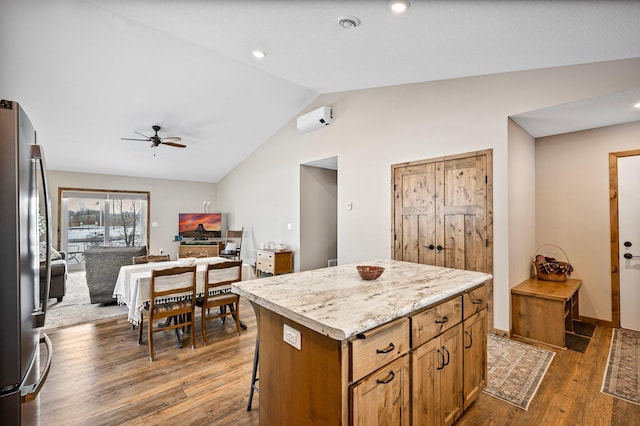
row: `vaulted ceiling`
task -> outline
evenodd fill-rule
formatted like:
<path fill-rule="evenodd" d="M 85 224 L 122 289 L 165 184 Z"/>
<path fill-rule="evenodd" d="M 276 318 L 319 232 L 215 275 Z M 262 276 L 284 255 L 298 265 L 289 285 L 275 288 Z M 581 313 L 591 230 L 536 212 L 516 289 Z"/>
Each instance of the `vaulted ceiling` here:
<path fill-rule="evenodd" d="M 217 182 L 321 94 L 342 91 L 540 68 L 640 57 L 640 1 L 474 1 L 414 0 L 403 15 L 391 13 L 388 1 L 186 0 L 0 0 L 0 44 L 1 50 L 0 97 L 20 101 L 36 127 L 40 143 L 44 145 L 50 169 L 135 176 Z M 637 91 L 605 98 L 557 108 L 553 117 L 562 124 L 561 114 L 586 108 L 577 127 L 586 128 L 631 120 L 613 112 L 614 101 L 639 95 Z M 148 142 L 120 140 L 139 137 L 135 132 L 152 136 L 151 125 L 163 126 L 159 136 L 180 136 L 187 149 L 164 146 L 153 149 Z M 557 126 L 551 130 L 543 112 L 532 112 L 533 116 L 523 115 L 521 123 L 535 136 L 580 129 Z M 604 123 L 586 119 L 589 107 L 603 107 L 611 117 Z M 355 17 L 359 26 L 345 30 L 337 21 L 344 16 Z M 267 57 L 257 61 L 250 52 L 256 48 L 265 52 Z"/>

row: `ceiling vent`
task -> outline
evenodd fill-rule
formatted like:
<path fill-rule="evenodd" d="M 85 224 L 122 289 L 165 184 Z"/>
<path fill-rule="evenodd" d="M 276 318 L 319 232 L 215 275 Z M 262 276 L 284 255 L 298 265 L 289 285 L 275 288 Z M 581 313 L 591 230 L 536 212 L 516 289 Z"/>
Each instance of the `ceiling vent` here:
<path fill-rule="evenodd" d="M 300 133 L 304 133 L 312 131 L 331 124 L 333 120 L 332 110 L 332 106 L 324 106 L 298 117 L 297 120 L 297 128 Z"/>

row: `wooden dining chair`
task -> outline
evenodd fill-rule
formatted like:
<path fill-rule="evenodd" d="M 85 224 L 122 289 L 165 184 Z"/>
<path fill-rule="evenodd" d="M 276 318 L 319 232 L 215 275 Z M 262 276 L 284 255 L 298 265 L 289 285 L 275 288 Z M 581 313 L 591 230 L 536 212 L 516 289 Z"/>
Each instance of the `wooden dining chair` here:
<path fill-rule="evenodd" d="M 239 230 L 227 230 L 226 234 L 225 243 L 224 249 L 220 252 L 219 256 L 227 259 L 234 260 L 241 260 L 241 250 L 244 230 L 244 226 Z"/>
<path fill-rule="evenodd" d="M 205 277 L 205 291 L 203 296 L 199 298 L 196 304 L 202 309 L 202 334 L 205 345 L 207 343 L 206 322 L 215 319 L 220 319 L 224 322 L 225 317 L 232 316 L 236 324 L 237 334 L 239 334 L 241 326 L 239 308 L 239 296 L 227 291 L 231 284 L 242 280 L 242 261 L 227 261 L 213 264 L 208 264 Z M 219 308 L 212 311 L 212 308 Z"/>
<path fill-rule="evenodd" d="M 178 346 L 181 347 L 181 342 L 178 332 L 179 328 L 189 327 L 191 335 L 192 348 L 195 348 L 195 329 L 194 325 L 196 294 L 196 265 L 192 266 L 176 267 L 166 269 L 152 270 L 151 281 L 151 299 L 149 305 L 145 306 L 139 327 L 139 343 L 141 343 L 144 318 L 144 311 L 147 311 L 148 321 L 148 340 L 150 361 L 154 360 L 153 333 L 168 330 L 175 330 Z M 161 319 L 168 320 L 161 328 L 153 328 L 153 322 Z"/>
<path fill-rule="evenodd" d="M 134 256 L 132 259 L 133 264 L 143 264 L 153 262 L 160 262 L 169 261 L 170 259 L 170 255 L 166 254 L 167 255 L 152 255 Z"/>

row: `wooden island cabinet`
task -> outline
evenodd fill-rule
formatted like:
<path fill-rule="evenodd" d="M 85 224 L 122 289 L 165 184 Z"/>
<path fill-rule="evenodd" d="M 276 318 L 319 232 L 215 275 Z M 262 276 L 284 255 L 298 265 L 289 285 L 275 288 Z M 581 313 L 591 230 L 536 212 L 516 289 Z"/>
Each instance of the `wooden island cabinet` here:
<path fill-rule="evenodd" d="M 259 344 L 260 424 L 312 424 L 371 425 L 450 424 L 460 417 L 486 383 L 486 281 L 492 277 L 487 274 L 391 260 L 367 262 L 385 267 L 383 275 L 375 281 L 361 281 L 353 265 L 345 265 L 232 284 L 232 291 L 248 299 L 257 311 Z"/>

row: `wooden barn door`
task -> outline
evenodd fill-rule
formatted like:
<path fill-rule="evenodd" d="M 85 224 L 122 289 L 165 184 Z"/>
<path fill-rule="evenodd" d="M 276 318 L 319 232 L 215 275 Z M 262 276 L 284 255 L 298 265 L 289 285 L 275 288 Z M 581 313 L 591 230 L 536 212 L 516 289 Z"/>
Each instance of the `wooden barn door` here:
<path fill-rule="evenodd" d="M 392 233 L 392 251 L 394 259 L 446 267 L 492 273 L 493 228 L 492 219 L 492 150 L 487 150 L 453 156 L 392 165 L 393 218 Z M 492 316 L 490 311 L 490 323 L 492 327 Z M 491 292 L 489 302 L 493 301 Z"/>

